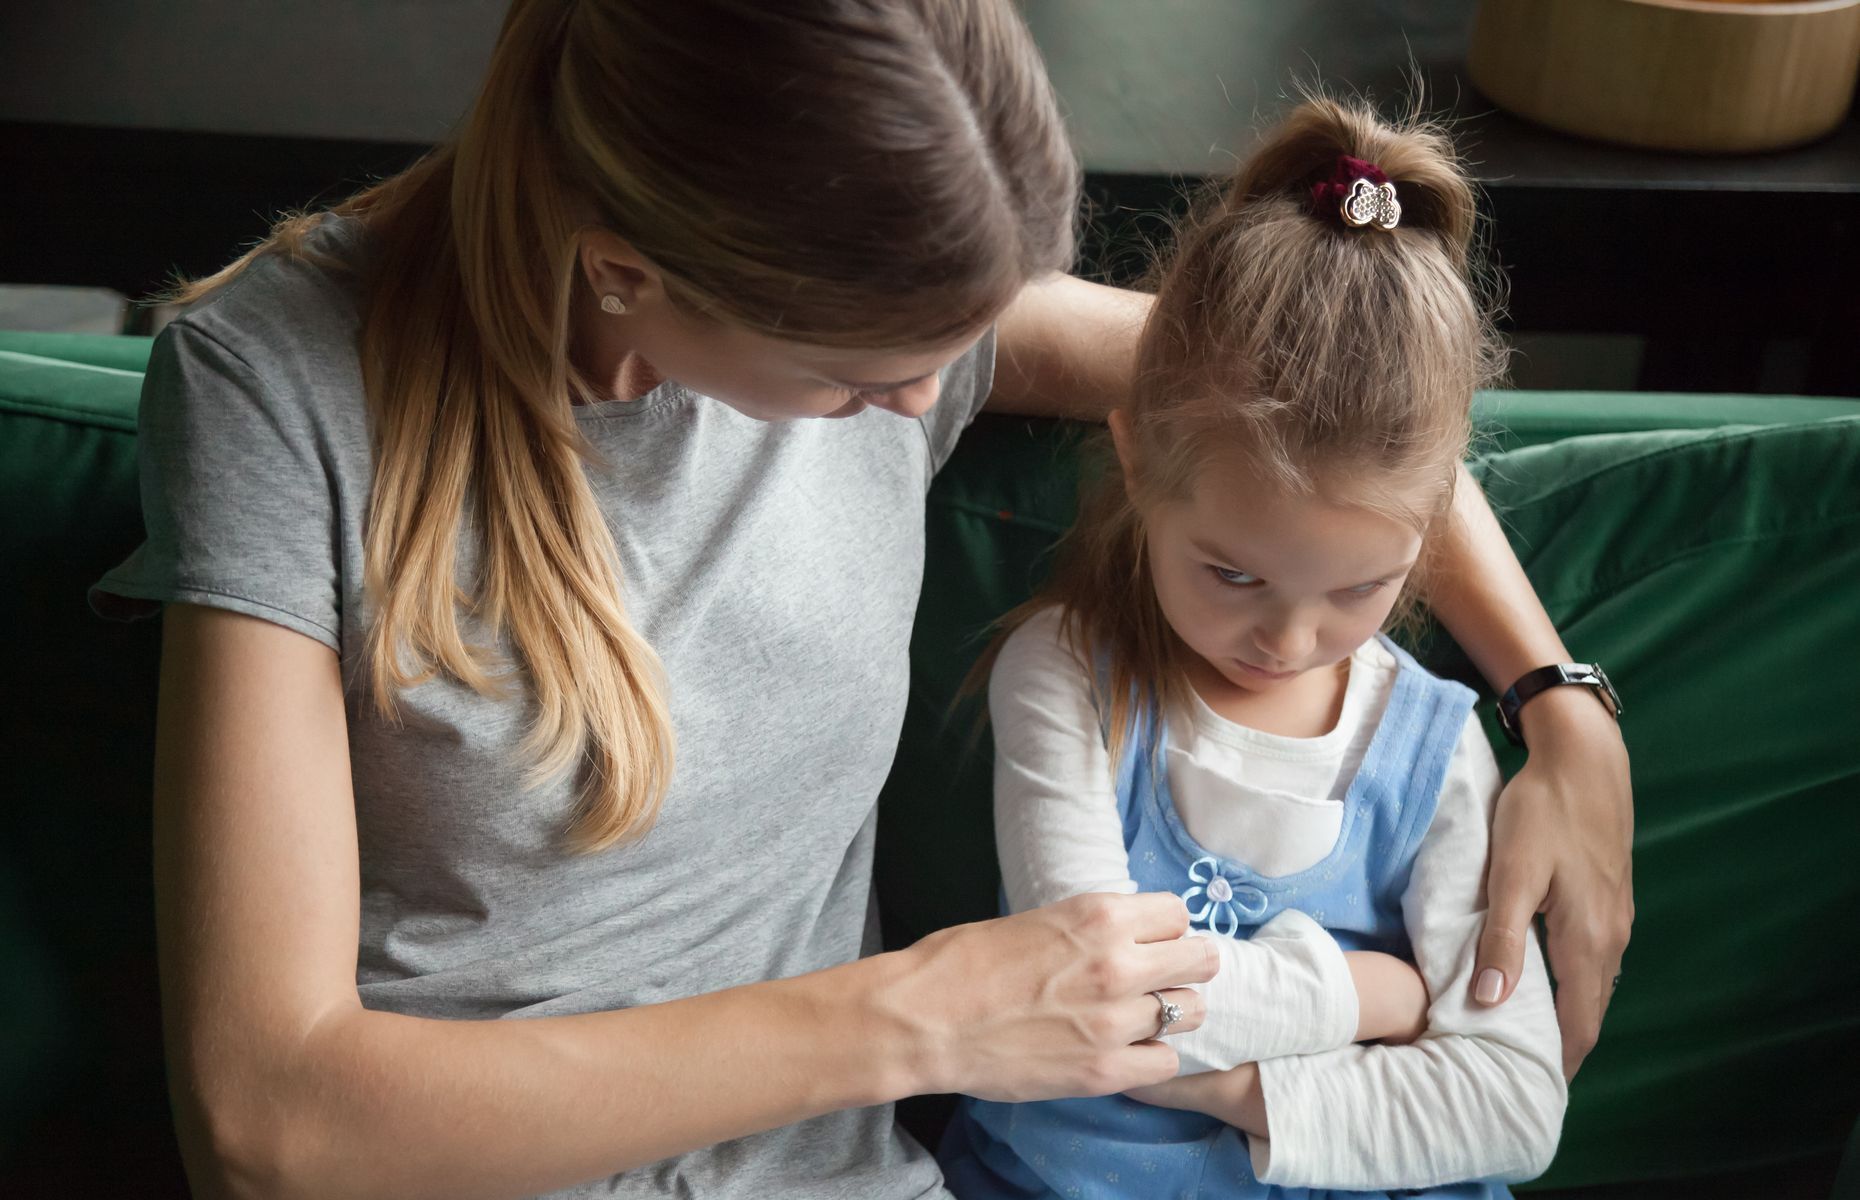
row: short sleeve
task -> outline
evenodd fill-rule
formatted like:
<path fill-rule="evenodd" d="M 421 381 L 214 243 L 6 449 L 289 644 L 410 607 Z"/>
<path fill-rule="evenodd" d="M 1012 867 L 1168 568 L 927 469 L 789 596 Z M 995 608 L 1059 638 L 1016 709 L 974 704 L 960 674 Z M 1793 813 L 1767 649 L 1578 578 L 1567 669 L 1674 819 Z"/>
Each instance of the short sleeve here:
<path fill-rule="evenodd" d="M 953 451 L 960 434 L 972 423 L 992 390 L 995 364 L 996 330 L 992 325 L 976 344 L 942 371 L 939 399 L 929 412 L 919 419 L 928 441 L 933 472 L 941 469 Z"/>
<path fill-rule="evenodd" d="M 328 448 L 310 412 L 281 398 L 249 364 L 213 337 L 183 320 L 170 325 L 153 346 L 138 413 L 138 455 L 145 540 L 127 559 L 105 574 L 89 591 L 90 605 L 101 616 L 124 620 L 153 615 L 163 603 L 177 601 L 223 608 L 275 622 L 341 651 L 338 509 Z"/>

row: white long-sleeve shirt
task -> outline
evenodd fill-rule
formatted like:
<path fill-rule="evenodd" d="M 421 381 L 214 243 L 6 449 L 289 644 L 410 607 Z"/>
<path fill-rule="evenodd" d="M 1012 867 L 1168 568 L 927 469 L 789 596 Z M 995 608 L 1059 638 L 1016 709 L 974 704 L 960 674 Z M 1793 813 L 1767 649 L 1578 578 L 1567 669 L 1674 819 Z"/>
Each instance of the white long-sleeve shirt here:
<path fill-rule="evenodd" d="M 1405 925 L 1431 999 L 1427 1034 L 1408 1046 L 1352 1046 L 1358 1016 L 1355 990 L 1340 947 L 1312 918 L 1294 910 L 1280 914 L 1247 941 L 1216 936 L 1223 962 L 1215 979 L 1202 987 L 1209 1017 L 1200 1030 L 1172 1037 L 1187 1073 L 1258 1062 L 1271 1137 L 1250 1139 L 1255 1169 L 1264 1183 L 1343 1189 L 1421 1187 L 1480 1178 L 1526 1179 L 1544 1171 L 1554 1153 L 1566 1098 L 1553 1002 L 1541 953 L 1532 938 L 1516 993 L 1493 1009 L 1471 1001 L 1472 978 L 1485 912 L 1483 883 L 1500 774 L 1478 721 L 1470 717 L 1458 743 L 1402 902 Z M 1114 776 L 1085 670 L 1061 639 L 1056 610 L 1031 619 L 1006 643 L 990 678 L 990 710 L 996 746 L 995 816 L 1004 890 L 1014 912 L 1091 891 L 1134 892 L 1114 790 Z M 1183 824 L 1198 843 L 1267 875 L 1293 874 L 1328 855 L 1340 827 L 1343 799 L 1375 731 L 1398 669 L 1393 656 L 1374 639 L 1353 654 L 1340 718 L 1334 730 L 1314 739 L 1270 735 L 1225 720 L 1197 700 L 1190 728 L 1173 727 L 1165 766 Z"/>

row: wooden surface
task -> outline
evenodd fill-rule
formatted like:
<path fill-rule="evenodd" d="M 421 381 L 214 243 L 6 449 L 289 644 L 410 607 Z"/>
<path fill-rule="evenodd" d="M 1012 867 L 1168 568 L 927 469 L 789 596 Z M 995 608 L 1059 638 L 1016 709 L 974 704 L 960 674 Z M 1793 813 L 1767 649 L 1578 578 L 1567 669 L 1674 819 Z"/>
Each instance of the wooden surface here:
<path fill-rule="evenodd" d="M 1514 113 L 1560 130 L 1636 146 L 1699 152 L 1742 152 L 1798 145 L 1825 135 L 1840 123 L 1852 99 L 1860 63 L 1860 0 L 1797 0 L 1793 2 L 1726 2 L 1722 0 L 1482 0 L 1473 29 L 1468 62 L 1471 78 L 1483 93 Z"/>

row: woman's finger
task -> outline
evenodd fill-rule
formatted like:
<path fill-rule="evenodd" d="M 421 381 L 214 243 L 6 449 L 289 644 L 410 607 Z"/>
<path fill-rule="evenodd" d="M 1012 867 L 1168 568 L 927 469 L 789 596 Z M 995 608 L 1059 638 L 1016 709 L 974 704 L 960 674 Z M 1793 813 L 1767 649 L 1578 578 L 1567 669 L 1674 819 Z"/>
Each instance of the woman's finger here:
<path fill-rule="evenodd" d="M 1137 984 L 1140 990 L 1147 991 L 1208 982 L 1217 972 L 1221 962 L 1219 950 L 1210 937 L 1183 937 L 1171 941 L 1154 943 L 1134 948 L 1139 967 Z"/>
<path fill-rule="evenodd" d="M 1547 914 L 1547 950 L 1557 982 L 1556 1006 L 1563 1045 L 1565 1079 L 1572 1079 L 1597 1042 L 1619 971 L 1626 938 L 1613 935 L 1599 904 L 1591 898 L 1562 898 Z"/>
<path fill-rule="evenodd" d="M 1170 988 L 1137 998 L 1129 1003 L 1128 1041 L 1132 1043 L 1190 1032 L 1201 1027 L 1206 1017 L 1205 999 L 1191 988 Z M 1164 1027 L 1164 1003 L 1175 1006 L 1179 1014 L 1176 1020 Z"/>
<path fill-rule="evenodd" d="M 1477 954 L 1477 964 L 1472 977 L 1475 1002 L 1490 1006 L 1501 1004 L 1513 994 L 1522 972 L 1526 947 L 1536 913 L 1542 908 L 1549 882 L 1541 864 L 1503 855 L 1495 856 L 1488 877 L 1488 908 Z"/>
<path fill-rule="evenodd" d="M 1178 895 L 1166 892 L 1148 892 L 1120 898 L 1122 911 L 1128 914 L 1135 941 L 1143 943 L 1162 942 L 1180 939 L 1188 932 L 1189 924 L 1186 904 Z"/>

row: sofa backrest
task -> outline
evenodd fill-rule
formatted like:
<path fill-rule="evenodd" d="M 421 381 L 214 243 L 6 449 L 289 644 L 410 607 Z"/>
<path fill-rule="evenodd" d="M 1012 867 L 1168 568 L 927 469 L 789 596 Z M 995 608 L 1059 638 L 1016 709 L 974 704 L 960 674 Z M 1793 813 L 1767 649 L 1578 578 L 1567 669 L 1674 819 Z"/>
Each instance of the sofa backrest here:
<path fill-rule="evenodd" d="M 1502 394 L 1481 397 L 1480 419 L 1500 449 L 1475 464 L 1533 580 L 1575 654 L 1604 661 L 1623 690 L 1636 787 L 1638 925 L 1604 1039 L 1575 1085 L 1562 1151 L 1546 1183 L 1571 1185 L 1693 1175 L 1834 1153 L 1854 1121 L 1860 1048 L 1860 876 L 1851 863 L 1860 835 L 1860 470 L 1860 401 Z M 0 807 L 0 1126 L 0 1194 L 90 1194 L 136 1177 L 138 1195 L 185 1195 L 168 1125 L 157 1024 L 147 830 L 159 621 L 121 626 L 89 615 L 84 588 L 140 541 L 133 420 L 147 340 L 0 334 L 0 619 L 12 630 L 0 747 L 10 801 Z M 931 491 L 926 578 L 915 631 L 910 709 L 891 780 L 881 798 L 878 885 L 888 941 L 899 945 L 943 924 L 993 915 L 996 897 L 987 736 L 953 697 L 993 618 L 1031 592 L 1074 509 L 1081 429 L 985 416 L 967 436 Z M 1439 670 L 1470 676 L 1448 641 L 1418 647 Z"/>

